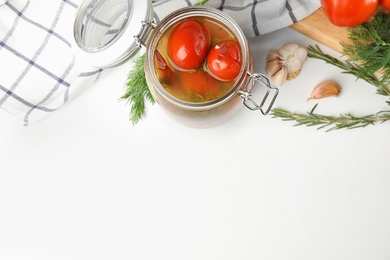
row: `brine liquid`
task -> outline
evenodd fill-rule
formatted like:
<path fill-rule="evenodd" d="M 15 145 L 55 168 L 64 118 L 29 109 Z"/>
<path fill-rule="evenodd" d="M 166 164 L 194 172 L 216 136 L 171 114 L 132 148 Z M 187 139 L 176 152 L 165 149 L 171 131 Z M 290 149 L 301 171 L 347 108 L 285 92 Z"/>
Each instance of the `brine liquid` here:
<path fill-rule="evenodd" d="M 218 98 L 224 95 L 232 89 L 235 80 L 226 82 L 220 81 L 210 76 L 204 63 L 194 70 L 188 71 L 184 71 L 176 68 L 176 67 L 170 60 L 168 53 L 168 39 L 175 25 L 174 25 L 162 35 L 156 47 L 156 49 L 165 61 L 169 68 L 168 70 L 161 70 L 159 67 L 155 57 L 155 71 L 160 82 L 167 92 L 178 99 L 189 102 L 207 102 Z M 229 30 L 219 23 L 217 21 L 202 17 L 198 17 L 197 19 L 203 23 L 209 30 L 211 37 L 211 44 L 210 48 L 219 42 L 225 40 L 237 40 Z"/>

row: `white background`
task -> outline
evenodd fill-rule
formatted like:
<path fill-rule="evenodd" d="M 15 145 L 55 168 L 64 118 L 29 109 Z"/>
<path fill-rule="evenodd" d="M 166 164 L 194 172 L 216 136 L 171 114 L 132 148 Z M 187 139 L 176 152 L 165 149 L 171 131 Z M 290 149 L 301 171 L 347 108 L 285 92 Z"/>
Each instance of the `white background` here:
<path fill-rule="evenodd" d="M 0 110 L 0 259 L 8 260 L 23 259 L 122 260 L 126 259 L 143 260 L 170 259 L 191 260 L 320 259 L 345 260 L 390 259 L 390 199 L 389 123 L 352 130 L 339 130 L 326 133 L 313 127 L 299 126 L 250 111 L 243 107 L 239 114 L 222 126 L 209 129 L 194 129 L 183 126 L 170 119 L 158 105 L 147 105 L 147 118 L 134 127 L 128 120 L 129 105 L 117 99 L 123 94 L 125 81 L 132 64 L 128 63 L 105 73 L 98 83 L 40 122 L 27 127 L 22 126 L 22 122 L 5 112 Z M 375 94 L 375 88 L 319 60 L 307 59 L 300 77 L 280 88 L 280 95 L 275 106 L 302 113 L 309 111 L 318 102 L 317 112 L 332 115 L 351 112 L 359 116 L 374 113 L 389 108 L 384 97 Z M 255 71 L 263 72 L 266 53 L 288 41 L 305 45 L 315 43 L 290 29 L 283 30 L 250 40 L 255 61 Z M 341 97 L 316 101 L 306 101 L 315 85 L 327 79 L 336 80 L 342 87 Z"/>

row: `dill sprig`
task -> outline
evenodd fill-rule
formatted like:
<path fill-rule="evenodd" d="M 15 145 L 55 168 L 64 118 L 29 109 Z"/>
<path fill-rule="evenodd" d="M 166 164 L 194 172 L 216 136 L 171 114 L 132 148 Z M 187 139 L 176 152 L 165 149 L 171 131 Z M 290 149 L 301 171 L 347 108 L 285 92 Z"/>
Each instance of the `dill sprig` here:
<path fill-rule="evenodd" d="M 390 81 L 390 16 L 383 13 L 378 13 L 370 20 L 360 25 L 348 29 L 349 33 L 349 39 L 352 44 L 343 44 L 343 53 L 351 60 L 355 62 L 359 62 L 361 69 L 368 74 L 373 74 L 378 70 L 383 76 L 381 79 L 382 83 L 388 85 Z"/>
<path fill-rule="evenodd" d="M 345 114 L 341 114 L 338 116 L 328 116 L 314 113 L 315 109 L 316 109 L 318 104 L 316 104 L 311 111 L 306 113 L 307 114 L 294 113 L 278 108 L 273 109 L 271 112 L 271 116 L 275 118 L 280 118 L 284 121 L 296 121 L 296 124 L 293 126 L 299 126 L 303 125 L 310 126 L 318 126 L 317 129 L 326 129 L 327 127 L 327 132 L 338 129 L 350 129 L 361 128 L 378 123 L 383 123 L 390 120 L 390 111 L 382 111 L 375 114 L 359 117 L 354 116 L 350 113 Z"/>
<path fill-rule="evenodd" d="M 128 76 L 128 80 L 126 83 L 126 87 L 124 95 L 120 99 L 125 101 L 131 105 L 130 114 L 130 120 L 133 125 L 137 124 L 141 119 L 145 117 L 145 98 L 152 104 L 156 103 L 148 87 L 146 80 L 144 68 L 145 54 L 144 54 L 135 60 L 134 67 L 130 72 Z"/>

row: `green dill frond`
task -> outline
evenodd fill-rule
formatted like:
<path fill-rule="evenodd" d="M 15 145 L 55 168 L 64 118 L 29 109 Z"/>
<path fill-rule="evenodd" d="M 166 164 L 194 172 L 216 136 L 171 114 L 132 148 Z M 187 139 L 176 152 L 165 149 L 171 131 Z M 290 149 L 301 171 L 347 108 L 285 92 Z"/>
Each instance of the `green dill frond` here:
<path fill-rule="evenodd" d="M 382 83 L 386 84 L 390 82 L 390 16 L 379 12 L 373 19 L 355 27 L 349 28 L 349 39 L 351 43 L 343 45 L 343 53 L 353 62 L 361 64 L 360 69 L 366 74 L 373 74 L 379 71 L 382 75 Z"/>
<path fill-rule="evenodd" d="M 153 105 L 155 101 L 148 87 L 146 80 L 144 68 L 145 54 L 135 60 L 135 61 L 133 70 L 129 73 L 127 82 L 126 83 L 125 92 L 120 99 L 125 101 L 131 105 L 130 114 L 130 120 L 133 125 L 137 124 L 140 120 L 144 118 L 146 113 L 145 110 L 145 97 Z"/>

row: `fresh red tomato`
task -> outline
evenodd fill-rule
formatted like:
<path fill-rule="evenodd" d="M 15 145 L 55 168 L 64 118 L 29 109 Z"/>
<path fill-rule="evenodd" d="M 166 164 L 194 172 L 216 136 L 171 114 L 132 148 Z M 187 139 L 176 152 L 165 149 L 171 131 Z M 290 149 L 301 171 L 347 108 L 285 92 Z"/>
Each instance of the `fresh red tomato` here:
<path fill-rule="evenodd" d="M 186 93 L 194 93 L 199 94 L 205 97 L 206 94 L 209 94 L 215 96 L 220 92 L 220 83 L 206 72 L 200 69 L 193 72 L 180 72 L 180 76 L 181 82 L 182 87 Z"/>
<path fill-rule="evenodd" d="M 328 18 L 334 25 L 343 27 L 350 26 L 355 26 L 360 24 L 368 20 L 375 12 L 377 8 L 378 4 L 378 0 L 321 0 L 322 7 L 324 11 Z"/>
<path fill-rule="evenodd" d="M 208 70 L 213 77 L 222 81 L 230 81 L 234 79 L 239 73 L 241 69 L 241 53 L 239 45 L 237 41 L 231 40 L 226 40 L 218 43 L 210 49 L 207 59 L 207 66 Z"/>
<path fill-rule="evenodd" d="M 168 41 L 168 51 L 171 61 L 178 67 L 182 69 L 189 70 L 196 68 L 202 64 L 207 55 L 210 45 L 210 33 L 206 26 L 203 23 L 196 19 L 188 19 L 177 24 L 170 35 Z"/>
<path fill-rule="evenodd" d="M 379 4 L 385 8 L 389 10 L 390 10 L 390 0 L 379 0 Z"/>

